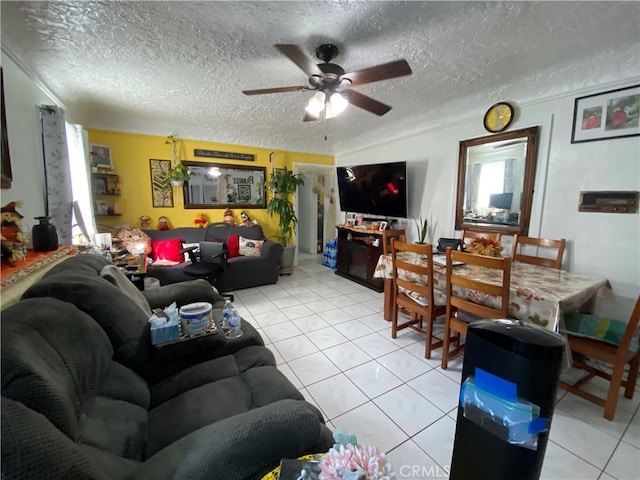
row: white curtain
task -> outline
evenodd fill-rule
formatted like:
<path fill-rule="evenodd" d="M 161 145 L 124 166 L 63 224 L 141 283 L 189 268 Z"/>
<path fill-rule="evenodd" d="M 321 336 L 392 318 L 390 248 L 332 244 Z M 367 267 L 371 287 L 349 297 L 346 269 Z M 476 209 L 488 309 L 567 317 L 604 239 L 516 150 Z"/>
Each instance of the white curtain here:
<path fill-rule="evenodd" d="M 45 174 L 45 209 L 44 216 L 51 217 L 51 223 L 56 226 L 60 245 L 71 245 L 72 215 L 72 196 L 71 181 L 64 115 L 63 110 L 56 106 L 43 105 L 38 107 L 41 121 L 41 129 Z"/>
<path fill-rule="evenodd" d="M 96 228 L 91 193 L 89 163 L 87 159 L 88 155 L 88 137 L 87 132 L 83 130 L 81 125 L 66 123 L 66 134 L 69 157 L 69 164 L 72 178 L 73 210 L 73 219 L 72 234 L 75 244 L 92 243 L 96 232 Z M 80 242 L 80 238 L 84 238 L 84 242 Z"/>

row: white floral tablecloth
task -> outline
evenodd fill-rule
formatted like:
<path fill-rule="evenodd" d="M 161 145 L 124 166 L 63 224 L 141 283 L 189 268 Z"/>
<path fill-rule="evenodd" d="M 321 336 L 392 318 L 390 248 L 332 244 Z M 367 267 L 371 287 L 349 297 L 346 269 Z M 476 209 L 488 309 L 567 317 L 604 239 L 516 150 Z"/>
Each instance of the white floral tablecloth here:
<path fill-rule="evenodd" d="M 604 277 L 569 272 L 518 262 L 512 262 L 509 316 L 539 325 L 556 332 L 563 312 L 577 309 L 598 294 L 607 295 L 612 294 L 610 282 Z M 455 267 L 460 274 L 489 283 L 500 283 L 494 271 L 471 265 L 460 265 Z M 446 267 L 434 263 L 434 293 L 437 303 L 445 303 L 446 279 Z M 457 296 L 464 296 L 473 301 L 491 307 L 499 307 L 499 301 L 496 297 L 481 295 L 477 292 L 454 286 Z M 392 267 L 391 254 L 380 256 L 374 274 L 374 278 L 392 279 Z M 425 262 L 427 257 L 408 252 L 403 252 L 399 256 L 409 262 Z M 411 274 L 401 270 L 401 275 L 410 278 Z M 427 281 L 423 277 L 421 281 Z"/>

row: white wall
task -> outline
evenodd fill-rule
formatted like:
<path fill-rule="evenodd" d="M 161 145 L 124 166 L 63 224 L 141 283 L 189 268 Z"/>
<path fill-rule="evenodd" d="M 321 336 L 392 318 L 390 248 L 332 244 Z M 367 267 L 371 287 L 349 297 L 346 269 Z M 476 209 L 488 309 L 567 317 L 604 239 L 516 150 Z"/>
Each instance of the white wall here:
<path fill-rule="evenodd" d="M 39 117 L 37 107 L 44 104 L 49 105 L 58 105 L 53 99 L 47 95 L 8 57 L 3 53 L 2 60 L 5 94 L 5 104 L 9 146 L 12 169 L 13 180 L 11 189 L 1 189 L 1 202 L 3 206 L 12 201 L 23 201 L 23 206 L 17 210 L 24 216 L 22 223 L 30 238 L 32 226 L 37 222 L 34 217 L 45 215 L 44 169 Z"/>
<path fill-rule="evenodd" d="M 600 86 L 597 90 L 572 92 L 560 97 L 538 101 L 533 104 L 517 106 L 517 116 L 510 130 L 537 125 L 541 126 L 535 189 L 529 235 L 553 238 L 566 238 L 568 242 L 563 268 L 576 272 L 602 275 L 609 279 L 613 288 L 613 298 L 598 298 L 596 312 L 627 320 L 640 290 L 640 214 L 578 213 L 579 192 L 585 190 L 640 190 L 640 136 L 576 144 L 571 144 L 571 129 L 574 101 L 577 97 L 640 83 L 640 79 L 631 83 Z M 440 237 L 453 237 L 459 140 L 487 135 L 482 126 L 482 118 L 477 117 L 362 149 L 336 154 L 336 166 L 407 160 L 409 170 L 409 216 L 414 217 L 422 215 L 430 219 L 429 239 L 433 241 Z M 410 218 L 406 225 L 409 241 L 415 240 L 416 235 L 414 223 Z"/>

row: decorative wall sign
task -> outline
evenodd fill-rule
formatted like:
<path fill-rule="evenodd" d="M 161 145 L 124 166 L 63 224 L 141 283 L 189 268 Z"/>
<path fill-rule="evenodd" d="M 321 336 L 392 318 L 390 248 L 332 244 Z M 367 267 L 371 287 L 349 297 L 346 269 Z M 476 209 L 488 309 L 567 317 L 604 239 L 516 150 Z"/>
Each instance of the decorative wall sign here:
<path fill-rule="evenodd" d="M 575 99 L 571 143 L 577 143 L 627 137 L 640 135 L 640 84 Z"/>
<path fill-rule="evenodd" d="M 173 192 L 168 174 L 167 173 L 171 166 L 171 160 L 160 160 L 150 159 L 150 170 L 153 207 L 174 207 Z"/>
<path fill-rule="evenodd" d="M 251 154 L 246 154 L 230 152 L 216 151 L 212 150 L 194 149 L 194 156 L 199 157 L 219 158 L 235 160 L 251 161 L 255 161 L 255 155 Z"/>
<path fill-rule="evenodd" d="M 189 181 L 184 184 L 184 200 L 185 208 L 201 209 L 222 208 L 247 208 L 262 209 L 266 208 L 264 189 L 266 167 L 253 167 L 205 162 L 183 161 L 189 170 Z"/>

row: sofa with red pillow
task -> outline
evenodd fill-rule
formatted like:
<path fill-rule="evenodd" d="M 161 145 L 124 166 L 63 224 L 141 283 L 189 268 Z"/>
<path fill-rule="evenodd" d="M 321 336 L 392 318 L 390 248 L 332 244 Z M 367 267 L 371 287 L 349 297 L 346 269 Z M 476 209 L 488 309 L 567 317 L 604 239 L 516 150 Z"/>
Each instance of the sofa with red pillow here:
<path fill-rule="evenodd" d="M 182 250 L 188 246 L 195 246 L 201 241 L 223 242 L 228 248 L 228 268 L 217 276 L 215 287 L 222 292 L 276 283 L 278 279 L 278 263 L 283 251 L 283 245 L 265 238 L 261 226 L 257 225 L 249 227 L 242 225 L 231 226 L 224 223 L 214 223 L 205 228 L 183 227 L 167 230 L 143 230 L 152 239 L 152 251 L 150 255 L 154 263 L 148 266 L 147 275 L 158 279 L 161 285 L 165 285 L 194 279 L 182 271 L 191 262 Z"/>

